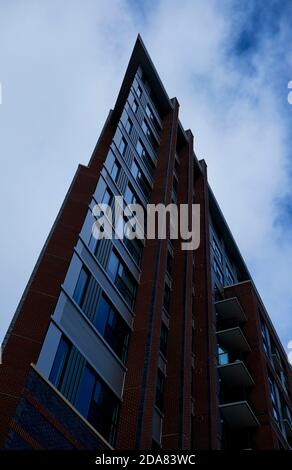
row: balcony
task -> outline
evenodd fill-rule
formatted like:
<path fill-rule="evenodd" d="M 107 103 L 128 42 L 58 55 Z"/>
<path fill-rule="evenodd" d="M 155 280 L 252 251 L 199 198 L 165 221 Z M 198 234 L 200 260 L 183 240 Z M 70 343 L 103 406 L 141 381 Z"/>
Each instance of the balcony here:
<path fill-rule="evenodd" d="M 239 360 L 233 362 L 219 365 L 218 366 L 219 375 L 223 384 L 228 387 L 235 388 L 239 387 L 243 387 L 247 388 L 253 386 L 254 382 L 248 370 L 243 361 Z"/>
<path fill-rule="evenodd" d="M 241 401 L 219 405 L 222 415 L 228 425 L 231 429 L 235 429 L 237 430 L 247 428 L 251 428 L 259 426 L 258 420 L 247 401 Z"/>
<path fill-rule="evenodd" d="M 215 305 L 216 311 L 224 321 L 236 320 L 237 322 L 241 322 L 246 321 L 246 316 L 241 305 L 236 297 L 226 299 L 215 302 Z"/>
<path fill-rule="evenodd" d="M 250 352 L 251 349 L 247 340 L 240 327 L 235 327 L 217 331 L 217 335 L 218 343 L 226 350 L 241 352 Z"/>
<path fill-rule="evenodd" d="M 292 437 L 292 424 L 290 420 L 286 418 L 282 420 L 284 421 L 283 422 L 285 429 L 287 437 L 291 439 Z"/>

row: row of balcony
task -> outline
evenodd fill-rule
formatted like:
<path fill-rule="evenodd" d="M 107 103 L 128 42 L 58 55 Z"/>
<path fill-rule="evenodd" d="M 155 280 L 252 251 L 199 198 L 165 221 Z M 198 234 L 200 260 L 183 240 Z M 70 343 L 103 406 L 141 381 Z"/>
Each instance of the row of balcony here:
<path fill-rule="evenodd" d="M 244 362 L 243 358 L 245 354 L 251 351 L 250 346 L 240 326 L 246 320 L 246 316 L 237 298 L 233 297 L 225 300 L 217 301 L 215 306 L 218 317 L 217 341 L 221 351 L 218 355 L 218 370 L 220 379 L 224 389 L 229 390 L 235 390 L 234 398 L 228 394 L 229 396 L 226 403 L 221 403 L 219 406 L 222 416 L 230 428 L 236 430 L 257 427 L 259 423 L 256 416 L 247 400 L 235 400 L 237 395 L 236 390 L 244 390 L 254 386 L 254 381 Z"/>

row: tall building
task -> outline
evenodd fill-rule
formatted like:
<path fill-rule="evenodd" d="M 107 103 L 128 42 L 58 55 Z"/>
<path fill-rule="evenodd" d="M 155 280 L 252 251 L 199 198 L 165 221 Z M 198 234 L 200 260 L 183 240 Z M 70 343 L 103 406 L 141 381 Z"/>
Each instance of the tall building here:
<path fill-rule="evenodd" d="M 109 114 L 88 166 L 80 165 L 26 288 L 3 343 L 3 363 L 0 367 L 0 428 L 1 446 L 10 449 L 286 449 L 292 447 L 291 370 L 286 355 L 232 235 L 208 184 L 206 162 L 195 157 L 192 131 L 185 131 L 179 119 L 179 102 L 169 98 L 140 37 L 138 37 L 114 108 Z M 200 204 L 200 247 L 195 250 L 181 250 L 181 239 L 106 239 L 97 241 L 92 232 L 94 217 L 92 210 L 97 203 L 113 204 L 117 195 L 123 195 L 126 203 L 136 202 L 145 207 L 149 203 Z"/>

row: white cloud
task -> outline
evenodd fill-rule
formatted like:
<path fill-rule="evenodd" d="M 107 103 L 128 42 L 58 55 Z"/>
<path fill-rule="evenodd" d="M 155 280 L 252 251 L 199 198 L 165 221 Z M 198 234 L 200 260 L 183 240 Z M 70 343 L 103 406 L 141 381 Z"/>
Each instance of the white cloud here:
<path fill-rule="evenodd" d="M 231 3 L 222 1 L 182 1 L 162 0 L 153 7 L 145 0 L 145 9 L 139 11 L 137 2 L 113 0 L 56 2 L 52 1 L 1 2 L 0 8 L 0 80 L 3 85 L 3 103 L 0 107 L 0 147 L 1 163 L 0 186 L 2 223 L 1 264 L 1 336 L 5 332 L 34 264 L 79 162 L 87 164 L 109 109 L 114 104 L 136 36 L 140 32 L 170 96 L 178 96 L 183 126 L 193 129 L 196 153 L 207 161 L 211 185 L 250 268 L 263 298 L 286 346 L 292 334 L 291 314 L 292 296 L 290 286 L 292 259 L 292 250 L 275 223 L 279 209 L 274 201 L 289 191 L 287 172 L 287 115 L 283 111 L 283 103 L 287 104 L 287 89 L 283 89 L 284 97 L 275 87 L 275 81 L 291 64 L 291 55 L 287 48 L 289 33 L 285 21 L 281 22 L 278 35 L 272 38 L 265 33 L 259 46 L 246 64 L 236 59 L 230 48 L 244 20 L 244 15 L 235 16 Z"/>

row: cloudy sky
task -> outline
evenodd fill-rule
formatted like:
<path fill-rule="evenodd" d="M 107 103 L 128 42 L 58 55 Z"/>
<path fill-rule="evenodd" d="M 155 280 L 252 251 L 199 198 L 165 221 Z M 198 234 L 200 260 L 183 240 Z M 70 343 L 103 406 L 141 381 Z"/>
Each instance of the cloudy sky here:
<path fill-rule="evenodd" d="M 138 32 L 142 37 L 170 96 L 176 96 L 180 103 L 180 116 L 184 127 L 193 129 L 197 156 L 207 161 L 210 182 L 285 347 L 292 336 L 292 106 L 288 104 L 288 83 L 292 78 L 292 3 L 288 0 L 174 0 L 10 0 L 0 0 L 0 81 L 2 85 L 2 103 L 0 107 L 0 197 L 1 211 L 0 278 L 0 340 L 4 334 L 79 162 L 87 164 L 109 109 L 113 106 Z"/>

